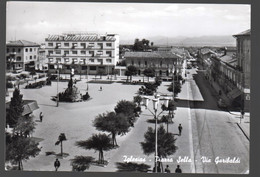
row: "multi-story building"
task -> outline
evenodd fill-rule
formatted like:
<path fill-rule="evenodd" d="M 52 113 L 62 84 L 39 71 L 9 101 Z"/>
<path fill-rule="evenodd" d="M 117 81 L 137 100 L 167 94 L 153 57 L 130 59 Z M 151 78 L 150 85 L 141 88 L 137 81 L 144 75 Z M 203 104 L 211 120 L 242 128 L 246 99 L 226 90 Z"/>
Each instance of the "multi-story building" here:
<path fill-rule="evenodd" d="M 244 107 L 245 109 L 249 109 L 250 95 L 250 83 L 251 63 L 251 31 L 250 29 L 235 35 L 232 36 L 236 38 L 237 48 L 237 67 L 241 74 L 240 75 L 240 83 L 238 88 L 242 91 L 243 95 L 243 99 Z"/>
<path fill-rule="evenodd" d="M 36 43 L 23 40 L 19 40 L 15 41 L 10 41 L 10 42 L 6 44 L 6 58 L 7 70 L 13 70 L 11 71 L 22 70 L 33 70 L 35 66 L 35 62 L 38 58 L 38 50 L 40 46 L 40 45 Z"/>
<path fill-rule="evenodd" d="M 230 100 L 230 101 L 234 106 L 238 106 L 247 111 L 251 108 L 249 107 L 250 97 L 250 71 L 251 59 L 250 34 L 250 30 L 241 33 L 233 36 L 237 39 L 237 48 L 225 48 L 224 51 L 212 56 L 209 61 L 207 67 L 207 75 L 211 81 L 216 81 L 222 88 Z"/>
<path fill-rule="evenodd" d="M 111 74 L 115 68 L 116 64 L 119 60 L 119 35 L 115 34 L 105 34 L 105 35 L 82 33 L 66 33 L 68 34 L 56 35 L 49 35 L 45 40 L 45 47 L 46 55 L 48 59 L 48 67 L 50 72 L 55 72 L 55 68 L 57 63 L 62 66 L 62 72 L 66 73 L 70 73 L 72 66 L 75 70 L 75 74 L 97 74 L 101 69 L 106 74 Z"/>
<path fill-rule="evenodd" d="M 38 58 L 35 63 L 35 70 L 39 71 L 43 71 L 44 72 L 48 70 L 48 60 L 46 56 L 45 45 L 46 44 L 42 44 L 39 49 L 38 52 Z"/>
<path fill-rule="evenodd" d="M 171 52 L 162 52 L 156 51 L 154 52 L 126 52 L 125 55 L 126 66 L 128 66 L 132 65 L 136 67 L 138 71 L 138 75 L 141 75 L 143 71 L 147 68 L 154 68 L 157 76 L 169 76 L 173 69 L 179 70 L 177 71 L 180 72 L 182 67 L 182 57 Z"/>

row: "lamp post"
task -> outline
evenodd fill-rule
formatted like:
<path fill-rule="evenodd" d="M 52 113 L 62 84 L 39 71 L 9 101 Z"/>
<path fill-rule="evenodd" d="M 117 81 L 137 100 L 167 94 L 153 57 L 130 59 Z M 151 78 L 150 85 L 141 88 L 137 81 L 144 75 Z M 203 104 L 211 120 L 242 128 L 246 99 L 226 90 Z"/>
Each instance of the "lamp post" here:
<path fill-rule="evenodd" d="M 59 69 L 63 67 L 62 66 L 58 61 L 55 66 L 54 64 L 54 68 L 57 69 L 57 100 L 56 98 L 57 106 L 58 108 L 59 104 L 59 88 L 58 90 L 59 86 L 58 88 L 59 82 L 59 73 L 60 75 Z"/>
<path fill-rule="evenodd" d="M 143 97 L 143 103 L 147 110 L 148 109 L 154 117 L 155 121 L 155 158 L 154 162 L 155 166 L 155 173 L 157 173 L 157 166 L 158 150 L 158 139 L 157 124 L 158 118 L 160 115 L 164 110 L 163 110 L 158 114 L 157 115 L 159 101 L 162 100 L 164 101 L 163 105 L 167 107 L 168 107 L 169 102 L 170 98 L 166 97 L 160 99 L 160 95 L 159 94 L 155 94 L 155 98 L 153 100 L 152 98 L 153 104 L 153 108 L 154 112 L 151 111 L 148 107 L 148 105 L 150 98 L 146 96 Z"/>

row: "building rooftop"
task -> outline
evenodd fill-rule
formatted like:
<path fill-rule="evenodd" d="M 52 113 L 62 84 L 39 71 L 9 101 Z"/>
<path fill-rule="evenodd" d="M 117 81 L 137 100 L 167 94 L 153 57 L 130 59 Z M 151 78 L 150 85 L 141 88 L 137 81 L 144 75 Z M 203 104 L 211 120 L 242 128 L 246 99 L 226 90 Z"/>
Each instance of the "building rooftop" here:
<path fill-rule="evenodd" d="M 171 52 L 163 52 L 155 51 L 153 52 L 125 52 L 125 58 L 128 58 L 126 57 L 131 58 L 179 58 L 181 57 Z"/>
<path fill-rule="evenodd" d="M 27 47 L 31 46 L 32 47 L 39 47 L 40 45 L 36 43 L 24 40 L 19 40 L 15 41 L 11 41 L 5 45 L 10 46 L 16 46 Z"/>
<path fill-rule="evenodd" d="M 233 66 L 235 66 L 237 61 L 237 59 L 235 53 L 227 53 L 226 55 L 219 57 L 218 57 L 222 62 L 227 63 Z"/>
<path fill-rule="evenodd" d="M 201 48 L 201 53 L 204 55 L 208 53 L 215 54 L 215 52 L 214 52 L 209 48 Z"/>
<path fill-rule="evenodd" d="M 233 35 L 234 37 L 241 36 L 250 36 L 251 34 L 251 29 L 249 29 L 247 30 L 235 35 Z"/>
<path fill-rule="evenodd" d="M 109 35 L 111 34 L 106 35 L 90 34 L 65 34 L 61 35 L 49 35 L 47 39 L 46 37 L 46 41 L 114 41 L 116 40 L 115 35 Z"/>

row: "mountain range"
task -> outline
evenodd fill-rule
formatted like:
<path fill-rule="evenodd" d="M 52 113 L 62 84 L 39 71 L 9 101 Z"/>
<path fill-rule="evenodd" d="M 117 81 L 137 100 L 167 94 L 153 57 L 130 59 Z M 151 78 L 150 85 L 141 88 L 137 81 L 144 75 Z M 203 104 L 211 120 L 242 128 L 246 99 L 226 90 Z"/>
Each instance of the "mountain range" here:
<path fill-rule="evenodd" d="M 199 46 L 213 46 L 217 47 L 228 46 L 236 46 L 236 39 L 233 37 L 229 35 L 223 35 L 221 36 L 210 36 L 190 37 L 181 36 L 175 37 L 155 36 L 147 38 L 144 38 L 154 43 L 154 46 Z M 120 44 L 134 44 L 134 39 L 132 40 L 120 40 Z M 142 40 L 142 38 L 139 39 Z"/>

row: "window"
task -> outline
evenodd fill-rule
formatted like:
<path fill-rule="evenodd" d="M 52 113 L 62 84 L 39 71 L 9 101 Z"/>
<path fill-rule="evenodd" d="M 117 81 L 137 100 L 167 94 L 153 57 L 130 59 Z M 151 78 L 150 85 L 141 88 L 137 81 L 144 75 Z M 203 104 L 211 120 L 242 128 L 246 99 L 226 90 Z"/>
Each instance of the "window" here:
<path fill-rule="evenodd" d="M 108 47 L 112 47 L 112 43 L 106 43 L 107 48 Z"/>
<path fill-rule="evenodd" d="M 15 52 L 15 48 L 14 49 L 13 47 L 12 52 Z"/>
<path fill-rule="evenodd" d="M 103 64 L 103 59 L 97 59 L 98 62 L 102 64 Z"/>
<path fill-rule="evenodd" d="M 32 52 L 32 48 L 30 48 L 30 52 Z"/>
<path fill-rule="evenodd" d="M 80 46 L 84 48 L 86 47 L 86 44 L 84 43 L 80 43 Z"/>
<path fill-rule="evenodd" d="M 34 59 L 36 59 L 36 55 L 34 55 Z"/>
<path fill-rule="evenodd" d="M 90 59 L 90 62 L 94 63 L 96 61 L 94 59 Z"/>
<path fill-rule="evenodd" d="M 96 70 L 96 66 L 90 66 L 90 70 Z"/>
<path fill-rule="evenodd" d="M 134 61 L 132 59 L 132 65 L 134 65 Z"/>
<path fill-rule="evenodd" d="M 69 47 L 69 43 L 64 43 L 65 48 L 66 47 Z"/>
<path fill-rule="evenodd" d="M 98 55 L 102 55 L 103 53 L 103 51 L 97 51 L 96 54 Z"/>
<path fill-rule="evenodd" d="M 18 47 L 18 53 L 22 52 L 21 51 L 20 47 L 19 49 Z"/>
<path fill-rule="evenodd" d="M 74 43 L 72 44 L 73 48 L 77 47 L 77 43 Z"/>
<path fill-rule="evenodd" d="M 101 50 L 102 48 L 103 50 L 103 43 L 97 43 L 97 44 Z"/>
<path fill-rule="evenodd" d="M 77 58 L 73 58 L 73 62 L 78 62 L 78 59 Z"/>
<path fill-rule="evenodd" d="M 54 66 L 55 65 L 49 65 L 50 70 L 51 69 L 55 69 Z"/>
<path fill-rule="evenodd" d="M 89 42 L 88 47 L 94 47 L 95 46 L 94 43 L 90 43 Z"/>
<path fill-rule="evenodd" d="M 65 63 L 66 62 L 69 62 L 69 58 L 64 58 Z"/>
<path fill-rule="evenodd" d="M 53 43 L 48 43 L 48 46 L 51 47 L 53 46 Z"/>
<path fill-rule="evenodd" d="M 7 53 L 9 53 L 9 48 L 7 48 Z"/>
<path fill-rule="evenodd" d="M 21 57 L 19 55 L 16 59 L 17 61 L 21 61 Z"/>
<path fill-rule="evenodd" d="M 67 56 L 65 55 L 69 55 L 69 51 L 64 51 L 64 55 Z"/>
<path fill-rule="evenodd" d="M 94 56 L 94 51 L 89 51 L 89 54 L 92 56 Z"/>
<path fill-rule="evenodd" d="M 62 51 L 58 50 L 57 49 L 56 54 L 61 54 L 61 52 Z"/>
<path fill-rule="evenodd" d="M 107 64 L 108 63 L 112 63 L 112 60 L 110 59 L 106 59 Z"/>
<path fill-rule="evenodd" d="M 61 58 L 56 58 L 56 62 L 59 63 L 61 62 Z"/>
<path fill-rule="evenodd" d="M 77 54 L 77 51 L 72 51 L 72 54 Z"/>
<path fill-rule="evenodd" d="M 147 66 L 147 61 L 145 61 L 145 66 Z"/>
<path fill-rule="evenodd" d="M 53 53 L 53 51 L 48 51 L 49 55 L 52 55 Z"/>
<path fill-rule="evenodd" d="M 80 51 L 82 52 L 80 53 L 85 55 L 86 53 L 86 51 Z"/>
<path fill-rule="evenodd" d="M 112 56 L 112 52 L 110 51 L 106 51 L 106 56 L 107 54 L 110 58 Z"/>
<path fill-rule="evenodd" d="M 141 64 L 141 62 L 139 60 L 138 63 L 139 67 Z"/>
<path fill-rule="evenodd" d="M 36 51 L 36 48 L 34 48 L 34 51 Z"/>
<path fill-rule="evenodd" d="M 71 65 L 66 65 L 66 69 L 71 69 L 70 66 Z"/>
<path fill-rule="evenodd" d="M 82 71 L 83 70 L 87 70 L 87 66 L 81 66 Z"/>
<path fill-rule="evenodd" d="M 28 52 L 28 48 L 25 48 L 25 52 Z"/>
<path fill-rule="evenodd" d="M 30 61 L 32 58 L 32 56 L 30 56 Z"/>

